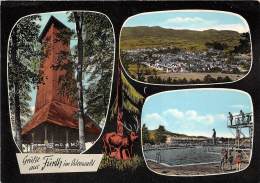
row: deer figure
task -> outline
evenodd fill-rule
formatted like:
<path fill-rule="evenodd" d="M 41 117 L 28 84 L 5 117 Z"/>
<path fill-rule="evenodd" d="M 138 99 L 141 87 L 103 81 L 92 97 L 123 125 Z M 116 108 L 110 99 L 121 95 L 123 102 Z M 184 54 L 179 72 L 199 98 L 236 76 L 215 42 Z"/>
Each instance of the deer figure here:
<path fill-rule="evenodd" d="M 123 157 L 123 151 L 125 151 L 126 155 L 128 158 L 132 157 L 133 153 L 132 154 L 132 149 L 134 141 L 138 138 L 138 133 L 139 127 L 137 117 L 136 119 L 136 115 L 134 118 L 137 124 L 136 126 L 134 123 L 134 128 L 135 128 L 134 130 L 130 124 L 130 128 L 129 129 L 125 123 L 123 123 L 123 127 L 130 133 L 126 136 L 113 132 L 107 133 L 103 136 L 103 140 L 105 152 L 107 155 L 112 156 L 113 151 L 114 152 L 118 152 L 120 156 L 120 159 L 128 159 Z"/>

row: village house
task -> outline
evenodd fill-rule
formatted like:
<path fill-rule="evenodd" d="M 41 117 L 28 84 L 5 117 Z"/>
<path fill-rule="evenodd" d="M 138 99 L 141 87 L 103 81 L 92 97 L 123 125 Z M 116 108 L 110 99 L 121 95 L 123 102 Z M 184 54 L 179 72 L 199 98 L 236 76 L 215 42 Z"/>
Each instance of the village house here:
<path fill-rule="evenodd" d="M 238 54 L 234 56 L 235 63 L 228 63 L 228 58 L 224 58 L 223 52 L 219 50 L 215 50 L 211 48 L 207 51 L 199 52 L 184 51 L 180 51 L 176 53 L 165 53 L 166 48 L 143 48 L 141 49 L 132 49 L 125 51 L 125 55 L 124 59 L 125 59 L 134 63 L 138 62 L 161 71 L 177 73 L 180 72 L 214 72 L 218 71 L 219 72 L 228 73 L 232 74 L 233 73 L 237 74 L 246 72 L 250 65 L 250 57 L 246 54 Z M 242 64 L 245 68 L 241 67 Z"/>

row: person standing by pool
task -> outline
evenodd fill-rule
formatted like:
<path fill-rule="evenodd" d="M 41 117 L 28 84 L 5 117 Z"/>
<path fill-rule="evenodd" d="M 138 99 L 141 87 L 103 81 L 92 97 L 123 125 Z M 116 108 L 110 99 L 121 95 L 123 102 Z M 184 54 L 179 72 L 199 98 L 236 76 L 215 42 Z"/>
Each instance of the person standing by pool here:
<path fill-rule="evenodd" d="M 236 170 L 238 170 L 238 172 L 241 168 L 241 163 L 242 157 L 241 150 L 237 150 L 239 151 L 237 152 L 235 160 L 236 164 Z"/>
<path fill-rule="evenodd" d="M 227 162 L 228 157 L 228 153 L 226 149 L 222 148 L 221 155 L 220 168 L 223 172 L 224 171 L 224 167 L 226 162 Z"/>
<path fill-rule="evenodd" d="M 231 112 L 229 112 L 229 118 L 231 127 L 232 126 L 233 118 L 233 116 Z"/>
<path fill-rule="evenodd" d="M 216 132 L 214 128 L 213 129 L 213 133 L 212 137 L 213 145 L 216 145 Z"/>
<path fill-rule="evenodd" d="M 232 170 L 233 160 L 232 150 L 230 150 L 229 153 L 228 162 L 229 160 L 230 170 Z"/>

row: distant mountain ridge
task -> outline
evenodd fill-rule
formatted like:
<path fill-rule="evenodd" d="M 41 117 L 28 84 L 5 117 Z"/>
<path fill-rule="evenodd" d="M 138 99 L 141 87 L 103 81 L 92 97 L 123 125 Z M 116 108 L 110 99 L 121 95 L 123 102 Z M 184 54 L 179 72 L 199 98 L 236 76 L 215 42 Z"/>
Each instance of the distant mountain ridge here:
<path fill-rule="evenodd" d="M 208 137 L 202 136 L 191 136 L 183 134 L 175 133 L 165 130 L 167 131 L 163 132 L 163 135 L 166 135 L 167 137 L 171 136 L 169 137 L 180 137 L 178 138 L 182 137 L 185 138 L 183 137 L 187 138 L 189 137 L 192 138 L 203 138 L 208 139 Z M 158 132 L 158 129 L 154 129 L 156 130 L 148 130 L 148 132 L 154 134 Z"/>
<path fill-rule="evenodd" d="M 124 27 L 121 32 L 120 43 L 121 48 L 124 49 L 146 48 L 151 47 L 163 47 L 167 46 L 178 47 L 184 49 L 206 50 L 205 43 L 208 42 L 214 42 L 214 41 L 227 44 L 229 49 L 233 49 L 239 43 L 240 35 L 238 32 L 229 30 L 217 30 L 211 29 L 202 31 L 190 30 L 186 29 L 182 30 L 165 28 L 158 26 L 149 27 L 147 26 L 139 26 L 135 27 Z"/>

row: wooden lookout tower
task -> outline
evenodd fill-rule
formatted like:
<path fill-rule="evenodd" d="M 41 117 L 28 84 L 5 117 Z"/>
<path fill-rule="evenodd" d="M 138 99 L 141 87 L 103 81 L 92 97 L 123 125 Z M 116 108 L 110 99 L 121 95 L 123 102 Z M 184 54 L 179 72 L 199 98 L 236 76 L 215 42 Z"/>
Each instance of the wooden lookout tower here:
<path fill-rule="evenodd" d="M 69 28 L 59 21 L 55 17 L 51 16 L 41 34 L 39 39 L 41 43 L 47 43 L 48 47 L 47 55 L 41 62 L 41 70 L 43 73 L 44 79 L 43 83 L 39 85 L 36 96 L 35 111 L 31 119 L 22 129 L 23 143 L 26 144 L 60 144 L 64 147 L 68 147 L 72 144 L 77 144 L 79 138 L 78 131 L 78 122 L 76 113 L 78 112 L 77 101 L 73 101 L 72 97 L 65 94 L 61 95 L 60 90 L 59 78 L 67 72 L 59 69 L 57 70 L 53 69 L 53 65 L 57 64 L 59 54 L 63 51 L 69 51 L 70 48 L 69 43 L 65 43 L 62 41 L 58 41 L 57 37 L 58 33 Z M 85 131 L 86 141 L 89 142 L 96 140 L 101 131 L 100 127 L 87 115 L 85 118 Z M 70 79 L 75 80 L 73 74 Z"/>

